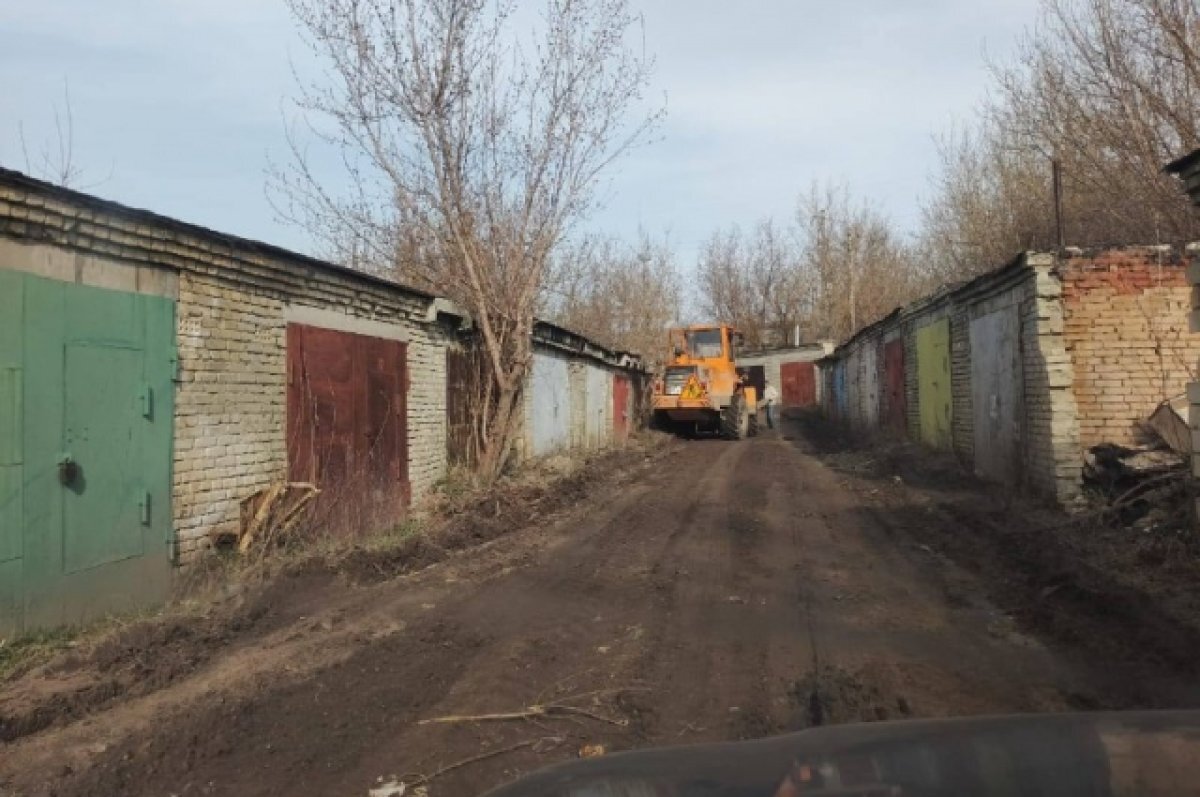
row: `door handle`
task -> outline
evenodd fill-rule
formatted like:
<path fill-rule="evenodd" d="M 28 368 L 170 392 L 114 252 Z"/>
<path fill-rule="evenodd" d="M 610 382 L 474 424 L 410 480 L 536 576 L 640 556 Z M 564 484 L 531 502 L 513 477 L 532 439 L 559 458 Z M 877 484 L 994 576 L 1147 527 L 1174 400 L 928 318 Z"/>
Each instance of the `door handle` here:
<path fill-rule="evenodd" d="M 79 466 L 68 452 L 59 456 L 57 464 L 58 468 L 58 476 L 60 483 L 65 486 L 69 486 L 77 479 L 79 472 Z"/>

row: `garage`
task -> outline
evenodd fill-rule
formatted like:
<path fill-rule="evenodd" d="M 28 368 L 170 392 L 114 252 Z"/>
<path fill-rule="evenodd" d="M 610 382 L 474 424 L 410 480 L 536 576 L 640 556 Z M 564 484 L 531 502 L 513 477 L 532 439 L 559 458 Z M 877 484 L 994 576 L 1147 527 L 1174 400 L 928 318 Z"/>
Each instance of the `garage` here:
<path fill-rule="evenodd" d="M 401 341 L 295 323 L 287 325 L 288 382 L 287 403 L 288 479 L 315 484 L 321 491 L 310 521 L 324 533 L 347 534 L 378 529 L 400 521 L 410 500 L 406 420 L 408 379 L 406 344 Z"/>
<path fill-rule="evenodd" d="M 44 626 L 75 624 L 112 612 L 126 611 L 159 603 L 169 591 L 173 537 L 171 494 L 175 304 L 170 298 L 64 282 L 0 269 L 0 633 Z"/>
<path fill-rule="evenodd" d="M 536 351 L 533 355 L 533 364 L 530 380 L 530 397 L 527 420 L 531 433 L 532 455 L 543 456 L 568 448 L 570 444 L 570 427 L 571 415 L 568 361 L 564 356 L 548 351 Z"/>

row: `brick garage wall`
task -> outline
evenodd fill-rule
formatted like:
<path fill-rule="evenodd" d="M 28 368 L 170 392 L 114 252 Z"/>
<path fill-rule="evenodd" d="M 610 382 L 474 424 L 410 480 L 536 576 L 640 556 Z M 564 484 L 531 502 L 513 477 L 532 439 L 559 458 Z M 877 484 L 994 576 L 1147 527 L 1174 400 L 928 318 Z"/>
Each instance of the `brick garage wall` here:
<path fill-rule="evenodd" d="M 915 328 L 908 319 L 901 323 L 904 352 L 905 366 L 904 381 L 907 435 L 910 440 L 920 440 L 919 381 L 917 371 L 917 348 L 915 334 Z"/>
<path fill-rule="evenodd" d="M 569 378 L 571 446 L 574 449 L 581 449 L 586 447 L 586 418 L 587 414 L 586 393 L 586 369 L 584 363 L 574 359 L 569 365 L 568 380 Z"/>
<path fill-rule="evenodd" d="M 314 307 L 346 320 L 359 319 L 401 330 L 408 343 L 410 385 L 408 426 L 409 472 L 415 501 L 429 492 L 446 468 L 445 393 L 445 346 L 451 335 L 448 328 L 427 321 L 435 300 L 388 283 L 272 247 L 214 233 L 164 217 L 49 187 L 7 171 L 0 183 L 0 234 L 132 266 L 171 271 L 178 275 L 177 334 L 179 357 L 173 486 L 173 510 L 180 558 L 189 561 L 206 545 L 208 532 L 231 527 L 237 522 L 238 499 L 286 476 L 286 401 L 284 336 L 289 308 Z"/>
<path fill-rule="evenodd" d="M 1065 506 L 1072 506 L 1081 499 L 1082 454 L 1079 437 L 1079 414 L 1074 387 L 1074 369 L 1065 334 L 1062 283 L 1054 269 L 1056 260 L 1052 255 L 1032 254 L 1025 260 L 1034 273 L 1020 307 L 1025 409 L 1024 460 L 1027 481 Z"/>
<path fill-rule="evenodd" d="M 737 365 L 747 367 L 759 365 L 763 367 L 765 378 L 779 390 L 782 391 L 781 365 L 785 363 L 802 362 L 815 362 L 826 354 L 825 348 L 819 345 L 803 345 L 799 347 L 760 351 L 751 351 L 737 354 Z"/>
<path fill-rule="evenodd" d="M 973 308 L 964 303 L 955 303 L 950 311 L 951 403 L 951 447 L 961 463 L 972 463 L 974 456 L 974 422 L 971 380 L 971 348 L 969 328 Z"/>
<path fill-rule="evenodd" d="M 1022 380 L 1017 416 L 1020 482 L 1037 493 L 1069 506 L 1079 499 L 1082 463 L 1072 364 L 1064 333 L 1063 288 L 1055 269 L 1054 255 L 1028 254 L 999 269 L 956 287 L 945 289 L 907 307 L 858 340 L 852 340 L 822 362 L 823 372 L 830 373 L 840 363 L 850 368 L 861 346 L 901 338 L 905 349 L 905 385 L 908 438 L 920 441 L 920 412 L 917 369 L 916 330 L 944 319 L 949 319 L 951 368 L 951 432 L 954 452 L 965 467 L 974 468 L 975 442 L 970 321 L 1003 310 L 1017 313 Z M 863 397 L 851 396 L 851 405 L 861 404 Z M 829 402 L 822 403 L 828 413 Z"/>
<path fill-rule="evenodd" d="M 975 464 L 975 415 L 973 406 L 971 321 L 999 311 L 1015 311 L 1018 319 L 1022 385 L 1019 414 L 1020 483 L 1037 493 L 1068 506 L 1079 498 L 1082 461 L 1079 449 L 1077 414 L 1073 396 L 1070 359 L 1064 347 L 1061 287 L 1052 270 L 1056 261 L 1052 255 L 1028 254 L 999 270 L 955 291 L 951 328 L 954 445 L 961 462 Z"/>
<path fill-rule="evenodd" d="M 392 327 L 406 342 L 409 383 L 407 420 L 409 473 L 414 503 L 425 497 L 446 471 L 445 353 L 452 336 L 448 330 L 415 321 L 423 313 L 422 302 L 388 289 L 369 290 L 353 285 L 353 278 L 331 279 L 329 274 L 296 285 L 256 279 L 229 263 L 219 263 L 220 273 L 191 270 L 181 272 L 178 310 L 180 378 L 176 401 L 174 509 L 180 557 L 186 561 L 205 546 L 209 533 L 237 526 L 237 501 L 287 475 L 286 406 L 287 393 L 285 335 L 289 317 L 305 308 L 331 311 L 335 316 L 312 324 L 371 334 L 372 326 L 355 327 L 354 318 Z"/>
<path fill-rule="evenodd" d="M 1065 347 L 1072 360 L 1074 393 L 1079 415 L 1079 444 L 1084 448 L 1105 442 L 1135 444 L 1138 424 L 1145 420 L 1161 401 L 1184 393 L 1200 355 L 1200 338 L 1190 336 L 1186 320 L 1192 297 L 1183 256 L 1167 247 L 1129 247 L 1061 259 L 1057 269 L 1061 281 Z"/>
<path fill-rule="evenodd" d="M 1200 332 L 1200 244 L 1192 243 L 1188 248 L 1188 261 L 1187 278 L 1192 287 L 1191 294 L 1191 311 L 1189 317 L 1189 330 L 1194 337 Z M 1193 379 L 1188 386 L 1188 397 L 1189 427 L 1191 431 L 1192 451 L 1191 459 L 1193 477 L 1200 479 L 1200 381 Z M 1200 519 L 1200 496 L 1195 503 L 1196 516 Z M 1200 363 L 1194 361 L 1190 364 L 1200 373 Z"/>

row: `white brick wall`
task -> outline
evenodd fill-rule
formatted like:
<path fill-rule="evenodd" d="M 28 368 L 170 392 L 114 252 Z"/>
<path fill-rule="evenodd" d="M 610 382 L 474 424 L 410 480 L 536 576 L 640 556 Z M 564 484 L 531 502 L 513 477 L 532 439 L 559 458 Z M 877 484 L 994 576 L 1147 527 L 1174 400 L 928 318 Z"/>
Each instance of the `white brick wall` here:
<path fill-rule="evenodd" d="M 1082 455 L 1079 444 L 1079 413 L 1073 388 L 1073 365 L 1063 334 L 1062 284 L 1054 269 L 1056 261 L 1053 255 L 1033 254 L 1026 261 L 1035 273 L 1020 306 L 1022 331 L 1025 415 L 1026 428 L 1023 437 L 1027 481 L 1040 491 L 1051 496 L 1064 506 L 1072 506 L 1081 499 Z"/>
<path fill-rule="evenodd" d="M 87 196 L 17 179 L 0 179 L 0 241 L 17 241 L 24 270 L 50 277 L 177 297 L 177 337 L 179 364 L 174 443 L 173 510 L 180 558 L 191 560 L 206 546 L 210 533 L 236 525 L 240 499 L 287 476 L 286 415 L 286 328 L 289 318 L 306 318 L 302 322 L 406 341 L 409 382 L 407 417 L 409 473 L 414 503 L 424 497 L 446 473 L 446 349 L 457 342 L 455 330 L 429 319 L 433 298 L 277 248 L 224 235 Z M 548 331 L 567 340 L 572 376 L 588 365 L 606 370 L 610 386 L 616 355 L 564 330 Z M 611 386 L 606 400 L 604 442 L 612 435 Z M 574 445 L 583 445 L 585 435 L 572 433 Z"/>
<path fill-rule="evenodd" d="M 239 499 L 287 476 L 285 307 L 293 302 L 318 307 L 338 305 L 323 300 L 320 283 L 285 291 L 234 278 L 184 273 L 180 280 L 179 315 L 180 386 L 177 395 L 174 511 L 181 558 L 187 560 L 206 544 L 209 533 L 237 526 Z M 406 337 L 409 380 L 407 420 L 409 471 L 414 503 L 424 497 L 446 471 L 445 420 L 445 333 L 433 326 L 414 322 L 398 312 L 388 321 Z M 368 303 L 353 303 L 338 308 L 348 318 L 371 318 Z"/>
<path fill-rule="evenodd" d="M 796 362 L 814 362 L 824 356 L 825 352 L 824 347 L 813 345 L 808 345 L 796 348 L 790 348 L 761 352 L 748 352 L 737 356 L 737 365 L 741 367 L 763 366 L 765 378 L 779 390 L 782 390 L 781 364 Z"/>
<path fill-rule="evenodd" d="M 89 257 L 64 260 L 72 267 L 56 278 L 90 278 L 73 272 L 80 267 L 95 277 L 130 278 L 116 287 L 141 290 L 143 275 L 177 274 L 165 289 L 177 297 L 177 338 L 179 364 L 174 443 L 173 510 L 180 558 L 189 561 L 206 545 L 209 532 L 236 525 L 240 499 L 286 476 L 286 310 L 290 305 L 316 308 L 332 317 L 361 318 L 395 327 L 408 345 L 408 434 L 409 472 L 414 502 L 424 496 L 446 472 L 445 347 L 452 332 L 424 320 L 431 299 L 395 286 L 278 249 L 209 232 L 188 225 L 78 195 L 78 203 L 11 186 L 0 186 L 0 234 Z M 30 269 L 54 278 L 52 258 Z"/>

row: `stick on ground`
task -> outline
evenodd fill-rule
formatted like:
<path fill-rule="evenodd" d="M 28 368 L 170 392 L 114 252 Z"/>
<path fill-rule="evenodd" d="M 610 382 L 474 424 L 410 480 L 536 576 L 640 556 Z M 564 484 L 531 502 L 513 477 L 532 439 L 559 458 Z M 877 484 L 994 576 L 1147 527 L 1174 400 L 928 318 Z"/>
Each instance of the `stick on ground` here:
<path fill-rule="evenodd" d="M 628 719 L 608 717 L 580 707 L 565 705 L 535 705 L 519 711 L 471 715 L 451 715 L 420 720 L 418 724 L 450 723 L 521 720 L 567 716 L 582 716 L 622 727 L 628 725 Z"/>

